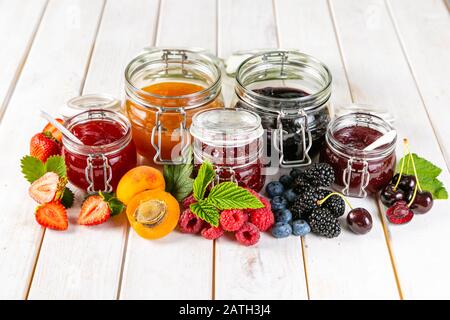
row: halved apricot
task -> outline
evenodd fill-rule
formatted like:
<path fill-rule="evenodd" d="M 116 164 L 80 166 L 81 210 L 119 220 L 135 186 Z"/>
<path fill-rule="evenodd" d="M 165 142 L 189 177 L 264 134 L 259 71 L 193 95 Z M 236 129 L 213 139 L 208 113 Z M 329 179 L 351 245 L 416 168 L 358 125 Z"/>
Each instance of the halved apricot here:
<path fill-rule="evenodd" d="M 130 200 L 127 206 L 126 213 L 131 226 L 141 237 L 148 239 L 155 239 L 162 238 L 175 229 L 179 220 L 180 212 L 180 208 L 178 202 L 171 194 L 161 190 L 149 190 L 137 194 Z"/>
<path fill-rule="evenodd" d="M 126 206 L 134 196 L 144 191 L 149 190 L 165 190 L 165 181 L 163 175 L 159 170 L 149 166 L 139 166 L 132 169 L 125 174 L 121 179 L 118 184 L 116 192 L 117 198 L 122 201 Z"/>

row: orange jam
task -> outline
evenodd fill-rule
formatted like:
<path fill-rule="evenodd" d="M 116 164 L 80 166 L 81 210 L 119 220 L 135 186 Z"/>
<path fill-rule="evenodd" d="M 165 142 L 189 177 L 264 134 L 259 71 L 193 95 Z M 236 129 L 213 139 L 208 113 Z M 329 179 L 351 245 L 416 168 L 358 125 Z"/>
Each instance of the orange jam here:
<path fill-rule="evenodd" d="M 139 154 L 143 156 L 148 160 L 153 163 L 156 150 L 152 144 L 152 131 L 156 124 L 156 113 L 159 107 L 164 109 L 159 118 L 161 125 L 161 148 L 160 157 L 164 160 L 172 160 L 179 156 L 182 148 L 181 140 L 182 136 L 180 128 L 184 118 L 179 108 L 183 108 L 186 114 L 186 128 L 189 128 L 194 114 L 205 109 L 223 107 L 222 99 L 220 93 L 214 100 L 206 99 L 199 103 L 199 96 L 206 88 L 197 84 L 182 82 L 168 81 L 154 84 L 141 88 L 140 98 L 146 102 L 146 107 L 140 104 L 127 98 L 126 103 L 126 111 L 131 122 L 133 139 Z M 155 134 L 155 143 L 158 144 L 159 140 L 157 131 Z M 190 137 L 187 129 L 184 133 L 187 140 Z"/>

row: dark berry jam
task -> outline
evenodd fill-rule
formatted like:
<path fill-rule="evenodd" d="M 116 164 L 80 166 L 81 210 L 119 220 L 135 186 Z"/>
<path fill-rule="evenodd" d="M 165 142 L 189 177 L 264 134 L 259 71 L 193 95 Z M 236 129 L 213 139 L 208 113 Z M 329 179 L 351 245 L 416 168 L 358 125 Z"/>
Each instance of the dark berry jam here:
<path fill-rule="evenodd" d="M 333 139 L 328 139 L 321 153 L 320 161 L 328 163 L 332 166 L 335 172 L 335 186 L 339 189 L 345 188 L 345 180 L 349 175 L 345 171 L 349 166 L 349 161 L 352 161 L 348 195 L 360 195 L 361 186 L 365 179 L 363 174 L 364 162 L 367 162 L 368 179 L 368 183 L 365 189 L 368 193 L 373 193 L 377 192 L 387 185 L 393 176 L 396 160 L 394 151 L 386 152 L 387 146 L 381 146 L 370 153 L 361 151 L 366 147 L 383 135 L 383 133 L 371 127 L 354 125 L 342 128 L 333 133 Z M 344 148 L 335 147 L 336 141 L 344 146 Z"/>
<path fill-rule="evenodd" d="M 114 190 L 120 179 L 127 171 L 136 166 L 137 160 L 135 147 L 133 141 L 124 139 L 124 143 L 114 144 L 124 138 L 127 133 L 126 128 L 118 122 L 100 119 L 101 120 L 90 120 L 74 124 L 70 129 L 73 134 L 82 141 L 85 146 L 79 147 L 79 150 L 65 146 L 63 151 L 67 168 L 67 172 L 69 181 L 76 186 L 85 190 L 90 186 L 86 176 L 88 154 L 105 155 L 111 168 L 112 177 L 110 183 Z M 94 190 L 105 190 L 104 163 L 100 156 L 93 158 L 93 174 Z"/>
<path fill-rule="evenodd" d="M 310 140 L 305 131 L 305 138 L 300 132 L 301 127 L 307 122 L 306 129 L 311 132 L 312 146 L 308 153 L 310 157 L 316 156 L 319 152 L 323 143 L 327 125 L 330 121 L 329 110 L 325 107 L 319 107 L 306 112 L 306 119 L 295 112 L 302 109 L 301 104 L 293 104 L 293 100 L 288 99 L 296 99 L 309 96 L 311 95 L 307 92 L 297 88 L 285 87 L 266 87 L 252 90 L 256 93 L 279 100 L 275 100 L 270 102 L 264 102 L 261 107 L 267 108 L 276 112 L 290 110 L 289 114 L 281 119 L 284 132 L 283 139 L 283 152 L 285 161 L 295 161 L 303 158 L 305 153 L 303 146 L 303 138 L 305 141 L 305 145 L 308 146 Z M 265 152 L 269 158 L 272 154 L 273 142 L 274 144 L 272 131 L 278 128 L 277 115 L 260 110 L 255 111 L 260 115 L 263 128 L 267 130 L 267 146 L 272 146 Z M 238 108 L 246 107 L 242 101 L 237 104 Z"/>

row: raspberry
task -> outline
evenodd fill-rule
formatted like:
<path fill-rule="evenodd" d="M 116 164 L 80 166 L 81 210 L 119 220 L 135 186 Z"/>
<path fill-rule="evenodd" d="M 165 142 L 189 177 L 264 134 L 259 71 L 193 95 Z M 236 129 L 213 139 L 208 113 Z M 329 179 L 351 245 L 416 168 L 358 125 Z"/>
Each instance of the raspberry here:
<path fill-rule="evenodd" d="M 267 231 L 274 223 L 274 216 L 272 212 L 269 208 L 258 208 L 260 209 L 246 210 L 249 214 L 249 221 L 253 224 L 261 231 Z"/>
<path fill-rule="evenodd" d="M 183 209 L 187 209 L 191 206 L 189 205 L 197 202 L 194 197 L 192 193 L 191 195 L 190 195 L 182 200 L 182 207 Z"/>
<path fill-rule="evenodd" d="M 224 231 L 220 226 L 218 227 L 214 227 L 210 225 L 202 229 L 201 234 L 205 239 L 212 240 L 220 238 L 224 233 Z"/>
<path fill-rule="evenodd" d="M 186 233 L 190 233 L 194 234 L 199 233 L 202 228 L 204 225 L 204 221 L 199 218 L 193 213 L 192 213 L 190 209 L 185 209 L 187 210 L 184 210 L 180 217 L 178 225 L 181 232 Z"/>
<path fill-rule="evenodd" d="M 221 212 L 220 217 L 220 224 L 222 228 L 226 231 L 235 231 L 239 230 L 242 226 L 248 219 L 248 215 L 243 212 L 242 210 L 238 209 L 232 209 L 230 210 L 225 210 Z"/>
<path fill-rule="evenodd" d="M 260 237 L 260 232 L 256 226 L 251 223 L 247 222 L 235 233 L 235 236 L 238 242 L 246 246 L 250 246 L 255 244 L 259 241 Z"/>

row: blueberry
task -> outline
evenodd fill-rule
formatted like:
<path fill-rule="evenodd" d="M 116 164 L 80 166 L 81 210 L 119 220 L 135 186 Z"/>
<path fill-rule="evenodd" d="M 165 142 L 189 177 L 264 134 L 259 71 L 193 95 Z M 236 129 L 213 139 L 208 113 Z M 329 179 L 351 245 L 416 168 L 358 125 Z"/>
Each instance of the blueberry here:
<path fill-rule="evenodd" d="M 290 171 L 290 176 L 294 179 L 298 177 L 303 172 L 299 169 L 295 168 Z"/>
<path fill-rule="evenodd" d="M 272 235 L 276 238 L 283 238 L 287 237 L 292 234 L 292 228 L 289 224 L 280 222 L 278 222 L 273 226 L 272 231 Z"/>
<path fill-rule="evenodd" d="M 283 185 L 285 189 L 287 189 L 291 188 L 294 180 L 291 176 L 287 175 L 282 175 L 279 179 L 279 183 L 280 181 Z"/>
<path fill-rule="evenodd" d="M 283 197 L 290 203 L 294 202 L 297 197 L 297 194 L 292 190 L 294 189 L 290 189 L 286 190 L 283 194 Z"/>
<path fill-rule="evenodd" d="M 277 222 L 279 222 L 288 223 L 292 221 L 292 214 L 290 210 L 288 209 L 283 209 L 275 214 L 276 223 Z"/>
<path fill-rule="evenodd" d="M 293 228 L 292 234 L 296 236 L 303 236 L 307 234 L 311 231 L 310 227 L 306 221 L 302 220 L 296 220 L 292 222 L 292 230 Z"/>
<path fill-rule="evenodd" d="M 287 200 L 280 196 L 275 196 L 271 201 L 271 207 L 273 211 L 277 211 L 285 209 L 287 206 L 288 205 Z"/>
<path fill-rule="evenodd" d="M 284 187 L 282 183 L 277 181 L 273 181 L 269 183 L 268 183 L 266 187 L 266 191 L 269 197 L 272 198 L 273 198 L 277 196 L 281 196 L 282 195 L 284 191 Z"/>

